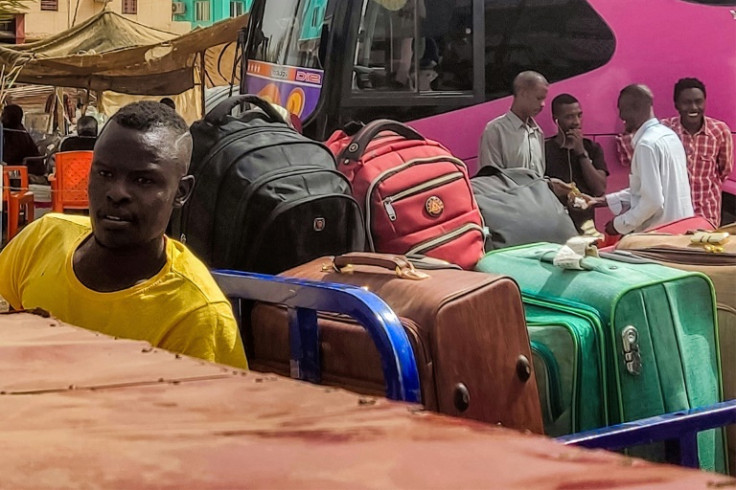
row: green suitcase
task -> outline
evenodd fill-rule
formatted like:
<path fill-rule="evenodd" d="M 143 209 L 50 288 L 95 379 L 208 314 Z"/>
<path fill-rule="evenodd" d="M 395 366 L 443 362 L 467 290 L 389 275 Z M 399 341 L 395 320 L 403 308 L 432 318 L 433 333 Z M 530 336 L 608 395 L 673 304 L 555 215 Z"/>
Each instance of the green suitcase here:
<path fill-rule="evenodd" d="M 604 384 L 608 423 L 613 424 L 716 403 L 722 400 L 722 394 L 715 297 L 711 281 L 703 274 L 683 271 L 648 262 L 633 263 L 605 258 L 586 258 L 583 262 L 585 270 L 563 270 L 553 265 L 552 260 L 562 246 L 556 244 L 540 243 L 498 250 L 489 253 L 476 265 L 478 271 L 509 275 L 519 283 L 526 304 L 568 314 L 572 312 L 600 328 L 603 361 L 600 380 Z M 725 472 L 725 441 L 721 429 L 698 434 L 701 468 L 713 471 Z M 660 460 L 661 448 L 650 449 L 636 454 Z"/>
<path fill-rule="evenodd" d="M 608 425 L 606 407 L 607 403 L 602 346 L 599 340 L 601 332 L 600 325 L 572 312 L 567 313 L 535 305 L 532 300 L 526 300 L 525 312 L 531 344 L 532 355 L 546 434 L 554 437 L 596 428 Z"/>

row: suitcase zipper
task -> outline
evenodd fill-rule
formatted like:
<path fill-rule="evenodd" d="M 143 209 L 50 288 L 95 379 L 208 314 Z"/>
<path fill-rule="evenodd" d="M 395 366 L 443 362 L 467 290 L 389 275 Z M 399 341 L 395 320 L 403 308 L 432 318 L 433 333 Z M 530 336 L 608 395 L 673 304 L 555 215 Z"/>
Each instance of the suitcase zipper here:
<path fill-rule="evenodd" d="M 475 223 L 468 223 L 452 231 L 426 241 L 415 246 L 408 251 L 407 251 L 405 255 L 422 254 L 428 250 L 435 248 L 453 240 L 458 237 L 470 231 L 477 231 L 483 235 L 483 228 Z"/>
<path fill-rule="evenodd" d="M 376 186 L 381 182 L 387 178 L 406 169 L 415 165 L 435 163 L 447 161 L 457 166 L 462 169 L 467 169 L 463 161 L 448 155 L 441 155 L 441 156 L 413 159 L 401 165 L 385 170 L 372 180 L 366 193 L 365 202 L 365 221 L 366 235 L 368 240 L 368 244 L 371 251 L 376 251 L 372 234 L 371 223 L 371 198 Z"/>
<path fill-rule="evenodd" d="M 439 177 L 415 186 L 411 187 L 391 196 L 386 197 L 382 202 L 390 220 L 395 221 L 397 217 L 393 207 L 393 203 L 420 193 L 424 191 L 450 183 L 463 178 L 463 173 L 458 171 L 444 176 Z"/>

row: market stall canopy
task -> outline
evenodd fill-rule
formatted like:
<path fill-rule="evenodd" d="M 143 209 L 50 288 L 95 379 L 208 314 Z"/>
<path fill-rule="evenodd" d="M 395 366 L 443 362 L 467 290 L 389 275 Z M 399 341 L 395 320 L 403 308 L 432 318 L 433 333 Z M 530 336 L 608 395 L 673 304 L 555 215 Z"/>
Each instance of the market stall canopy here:
<path fill-rule="evenodd" d="M 222 67 L 232 67 L 238 31 L 247 24 L 248 15 L 225 20 L 206 28 L 199 28 L 180 36 L 140 24 L 112 11 L 104 10 L 81 24 L 63 32 L 37 42 L 0 49 L 0 62 L 7 66 L 22 62 L 23 67 L 16 82 L 83 88 L 101 92 L 107 90 L 136 95 L 166 95 L 180 93 L 192 88 L 199 81 L 194 69 L 201 53 L 205 53 L 205 67 L 218 67 L 219 73 L 212 73 L 205 77 L 208 86 L 223 83 L 222 77 L 227 70 Z"/>

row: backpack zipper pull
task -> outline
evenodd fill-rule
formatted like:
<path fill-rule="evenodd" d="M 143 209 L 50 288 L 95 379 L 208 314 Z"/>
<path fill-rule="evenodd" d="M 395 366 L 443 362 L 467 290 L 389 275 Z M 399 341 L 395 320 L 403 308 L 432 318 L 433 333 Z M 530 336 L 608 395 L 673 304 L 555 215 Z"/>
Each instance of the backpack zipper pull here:
<path fill-rule="evenodd" d="M 385 209 L 388 216 L 391 221 L 395 221 L 396 219 L 396 214 L 392 204 L 390 196 L 389 198 L 384 199 L 383 204 Z"/>

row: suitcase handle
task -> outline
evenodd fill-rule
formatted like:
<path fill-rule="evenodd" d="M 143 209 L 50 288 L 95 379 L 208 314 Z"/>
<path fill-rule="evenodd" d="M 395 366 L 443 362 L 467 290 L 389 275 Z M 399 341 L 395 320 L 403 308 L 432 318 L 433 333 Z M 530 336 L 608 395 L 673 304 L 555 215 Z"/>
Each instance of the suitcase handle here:
<path fill-rule="evenodd" d="M 409 140 L 416 140 L 423 141 L 425 138 L 415 130 L 401 123 L 387 119 L 378 119 L 366 125 L 357 132 L 353 137 L 349 145 L 343 150 L 339 156 L 338 161 L 343 162 L 357 162 L 364 153 L 369 143 L 380 133 L 386 131 L 390 131 Z"/>
<path fill-rule="evenodd" d="M 404 279 L 421 280 L 430 277 L 426 274 L 416 270 L 414 266 L 406 257 L 398 255 L 382 254 L 376 254 L 357 252 L 353 252 L 337 256 L 333 260 L 333 265 L 336 271 L 343 273 L 352 272 L 352 266 L 358 265 L 379 267 L 396 272 L 397 277 Z"/>
<path fill-rule="evenodd" d="M 248 103 L 260 108 L 270 118 L 271 122 L 285 122 L 283 118 L 272 106 L 269 102 L 255 95 L 249 94 L 232 96 L 221 102 L 206 115 L 204 121 L 212 125 L 218 126 L 222 124 L 224 119 L 234 108 L 242 103 Z"/>

